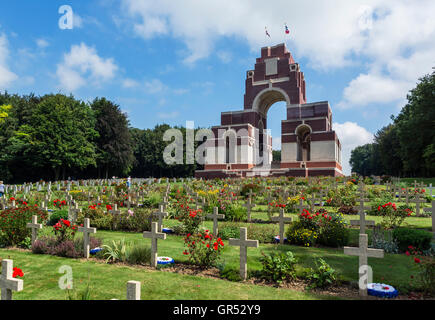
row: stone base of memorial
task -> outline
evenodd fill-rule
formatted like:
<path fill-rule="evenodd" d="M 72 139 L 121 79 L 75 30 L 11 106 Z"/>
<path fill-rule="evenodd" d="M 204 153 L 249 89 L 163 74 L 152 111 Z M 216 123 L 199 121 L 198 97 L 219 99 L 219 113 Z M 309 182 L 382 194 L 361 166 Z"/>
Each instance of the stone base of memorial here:
<path fill-rule="evenodd" d="M 385 298 L 394 298 L 398 296 L 398 292 L 395 288 L 390 285 L 383 284 L 377 283 L 369 283 L 367 286 L 367 291 L 368 295 Z"/>

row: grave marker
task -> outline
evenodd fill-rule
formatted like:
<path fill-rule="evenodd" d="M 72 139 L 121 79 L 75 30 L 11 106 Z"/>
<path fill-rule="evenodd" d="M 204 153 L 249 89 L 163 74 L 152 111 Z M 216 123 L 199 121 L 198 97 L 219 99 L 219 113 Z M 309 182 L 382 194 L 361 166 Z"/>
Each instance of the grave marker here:
<path fill-rule="evenodd" d="M 13 261 L 8 259 L 2 259 L 2 273 L 0 279 L 1 296 L 1 300 L 12 300 L 12 291 L 18 292 L 23 290 L 23 280 L 13 278 Z"/>
<path fill-rule="evenodd" d="M 272 217 L 271 220 L 275 222 L 279 222 L 279 228 L 280 244 L 283 244 L 284 242 L 284 235 L 285 223 L 287 222 L 291 222 L 293 218 L 289 217 L 284 217 L 284 209 L 282 208 L 280 208 L 280 213 L 278 217 Z"/>
<path fill-rule="evenodd" d="M 247 276 L 247 248 L 250 247 L 258 248 L 259 244 L 258 240 L 248 240 L 247 237 L 247 228 L 241 226 L 240 231 L 240 239 L 236 239 L 232 238 L 229 239 L 229 245 L 234 246 L 239 246 L 240 248 L 240 277 L 244 280 L 246 280 Z"/>
<path fill-rule="evenodd" d="M 42 224 L 39 224 L 37 223 L 38 217 L 35 215 L 32 216 L 32 221 L 31 223 L 27 223 L 26 227 L 31 229 L 32 231 L 32 236 L 31 243 L 32 247 L 33 247 L 35 240 L 36 242 L 38 229 L 42 229 Z"/>
<path fill-rule="evenodd" d="M 363 266 L 367 266 L 368 261 L 368 257 L 383 258 L 384 256 L 384 250 L 380 249 L 368 249 L 368 238 L 367 234 L 359 234 L 359 247 L 355 248 L 356 247 L 344 247 L 344 255 L 359 256 L 359 280 L 367 274 L 362 269 Z M 365 287 L 361 288 L 360 284 L 359 292 L 361 296 L 366 297 L 367 295 L 367 281 L 365 281 Z"/>
<path fill-rule="evenodd" d="M 157 267 L 157 240 L 160 239 L 166 240 L 166 235 L 167 234 L 158 232 L 158 226 L 156 222 L 153 222 L 151 226 L 151 232 L 143 232 L 143 237 L 146 238 L 150 238 L 151 240 L 151 266 L 155 268 Z"/>
<path fill-rule="evenodd" d="M 210 214 L 205 217 L 213 220 L 213 234 L 216 238 L 218 235 L 218 219 L 224 219 L 225 217 L 225 215 L 223 214 L 219 214 L 218 211 L 218 207 L 214 207 L 213 210 L 213 214 Z"/>
<path fill-rule="evenodd" d="M 96 233 L 96 228 L 91 228 L 90 225 L 90 219 L 85 217 L 83 227 L 79 227 L 78 230 L 79 232 L 83 232 L 84 252 L 84 256 L 87 260 L 89 258 L 90 244 L 90 234 L 93 233 L 93 234 Z"/>

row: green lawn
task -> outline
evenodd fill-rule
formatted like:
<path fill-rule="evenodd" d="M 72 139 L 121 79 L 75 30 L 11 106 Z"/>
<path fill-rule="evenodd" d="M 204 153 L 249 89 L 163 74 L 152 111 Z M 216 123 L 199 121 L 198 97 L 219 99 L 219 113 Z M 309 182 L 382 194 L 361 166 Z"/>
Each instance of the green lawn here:
<path fill-rule="evenodd" d="M 67 299 L 67 293 L 58 287 L 58 282 L 62 274 L 58 273 L 59 266 L 68 265 L 73 269 L 74 288 L 79 292 L 84 290 L 90 277 L 91 295 L 91 300 L 125 299 L 127 281 L 132 280 L 140 281 L 142 284 L 141 289 L 142 299 L 149 300 L 176 300 L 180 299 L 193 300 L 279 300 L 337 299 L 335 297 L 321 296 L 305 292 L 300 292 L 286 289 L 231 282 L 225 280 L 178 274 L 169 272 L 147 270 L 139 267 L 106 264 L 92 259 L 88 261 L 75 259 L 69 259 L 46 255 L 38 255 L 27 252 L 0 249 L 0 257 L 14 259 L 14 266 L 20 267 L 24 272 L 24 290 L 13 295 L 14 300 L 62 300 Z M 174 241 L 167 241 L 168 245 Z"/>

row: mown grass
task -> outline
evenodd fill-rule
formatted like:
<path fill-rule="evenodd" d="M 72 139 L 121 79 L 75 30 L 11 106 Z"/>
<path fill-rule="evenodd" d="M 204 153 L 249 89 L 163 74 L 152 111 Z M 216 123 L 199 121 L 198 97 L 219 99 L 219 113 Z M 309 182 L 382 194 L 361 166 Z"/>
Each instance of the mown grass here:
<path fill-rule="evenodd" d="M 301 292 L 287 289 L 253 285 L 245 283 L 236 283 L 223 280 L 188 275 L 184 275 L 156 270 L 149 270 L 132 266 L 109 264 L 93 259 L 87 261 L 83 259 L 70 259 L 46 255 L 38 255 L 22 251 L 0 249 L 0 257 L 14 259 L 14 266 L 20 267 L 24 272 L 24 290 L 13 294 L 14 300 L 63 300 L 68 299 L 66 291 L 60 289 L 58 285 L 59 279 L 63 274 L 58 273 L 59 267 L 63 265 L 71 266 L 73 273 L 73 289 L 77 292 L 84 291 L 90 278 L 91 300 L 125 299 L 127 281 L 134 280 L 141 282 L 141 292 L 143 300 L 271 300 L 289 300 L 338 299 L 334 297 L 317 295 L 307 292 Z"/>

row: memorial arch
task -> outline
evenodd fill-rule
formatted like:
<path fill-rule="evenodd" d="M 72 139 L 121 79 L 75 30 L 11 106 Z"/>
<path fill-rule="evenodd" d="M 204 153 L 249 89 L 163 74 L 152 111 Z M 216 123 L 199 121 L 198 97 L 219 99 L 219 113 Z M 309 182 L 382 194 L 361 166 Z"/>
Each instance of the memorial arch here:
<path fill-rule="evenodd" d="M 212 127 L 214 139 L 207 144 L 207 157 L 204 169 L 196 171 L 196 176 L 207 178 L 233 176 L 242 177 L 256 175 L 316 176 L 321 175 L 342 176 L 341 158 L 341 145 L 336 133 L 332 129 L 332 111 L 327 101 L 307 103 L 306 96 L 304 74 L 283 43 L 273 47 L 262 47 L 261 52 L 261 57 L 257 58 L 254 69 L 246 71 L 244 105 L 243 110 L 226 112 L 221 112 L 221 125 Z M 272 138 L 267 131 L 268 126 L 267 115 L 270 108 L 274 103 L 283 101 L 286 106 L 286 118 L 281 121 L 281 160 L 280 167 L 271 169 L 270 165 L 272 160 Z M 228 151 L 230 149 L 227 131 L 237 132 L 233 147 L 236 155 L 232 158 Z"/>

